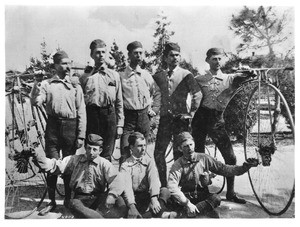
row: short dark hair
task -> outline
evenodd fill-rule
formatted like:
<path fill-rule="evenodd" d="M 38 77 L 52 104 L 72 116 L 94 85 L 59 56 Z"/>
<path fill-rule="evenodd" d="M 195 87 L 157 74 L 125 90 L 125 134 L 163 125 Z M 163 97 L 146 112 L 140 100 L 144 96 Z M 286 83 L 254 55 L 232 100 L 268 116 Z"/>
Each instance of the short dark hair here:
<path fill-rule="evenodd" d="M 128 142 L 130 146 L 131 145 L 133 146 L 136 142 L 137 139 L 141 139 L 144 140 L 145 138 L 143 134 L 139 132 L 134 132 L 130 134 L 128 138 Z"/>

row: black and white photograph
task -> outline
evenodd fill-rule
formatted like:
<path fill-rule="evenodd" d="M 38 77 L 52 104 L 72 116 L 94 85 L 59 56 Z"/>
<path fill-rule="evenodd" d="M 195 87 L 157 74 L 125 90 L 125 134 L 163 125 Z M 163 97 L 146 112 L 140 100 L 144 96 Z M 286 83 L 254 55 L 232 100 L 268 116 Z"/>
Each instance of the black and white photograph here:
<path fill-rule="evenodd" d="M 269 220 L 279 219 L 290 220 L 292 225 L 296 222 L 295 205 L 296 151 L 295 128 L 295 72 L 296 68 L 295 29 L 296 6 L 289 1 L 275 4 L 279 1 L 237 1 L 220 4 L 209 2 L 198 4 L 194 1 L 178 4 L 167 1 L 155 1 L 143 4 L 137 2 L 93 1 L 79 4 L 59 2 L 44 4 L 15 2 L 3 5 L 3 35 L 5 77 L 3 77 L 3 128 L 6 132 L 1 144 L 5 150 L 3 159 L 2 180 L 6 184 L 2 191 L 4 209 L 2 214 L 7 225 L 9 220 L 30 219 L 146 219 L 150 220 L 177 219 L 206 221 L 211 219 L 242 220 L 250 219 Z"/>

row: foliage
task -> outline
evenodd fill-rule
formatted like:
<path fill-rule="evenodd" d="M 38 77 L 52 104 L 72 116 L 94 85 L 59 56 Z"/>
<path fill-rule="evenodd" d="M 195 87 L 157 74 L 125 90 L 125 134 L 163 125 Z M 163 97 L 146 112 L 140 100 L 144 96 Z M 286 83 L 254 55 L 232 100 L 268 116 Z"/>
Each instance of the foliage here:
<path fill-rule="evenodd" d="M 284 29 L 287 24 L 287 11 L 280 17 L 275 11 L 273 7 L 266 7 L 260 6 L 257 10 L 253 9 L 249 9 L 248 7 L 244 6 L 237 16 L 233 15 L 230 24 L 229 28 L 234 32 L 234 34 L 242 39 L 243 43 L 240 44 L 238 48 L 238 52 L 247 50 L 252 49 L 260 49 L 266 47 L 268 48 L 270 57 L 275 55 L 274 50 L 274 45 L 280 44 L 288 38 L 289 34 L 284 34 Z"/>
<path fill-rule="evenodd" d="M 41 45 L 41 59 L 35 57 L 31 57 L 30 60 L 30 65 L 26 70 L 27 73 L 34 73 L 38 71 L 43 71 L 47 73 L 51 73 L 52 69 L 52 58 L 51 54 L 47 53 L 46 47 L 47 47 L 46 41 L 43 38 L 43 42 L 39 45 Z M 57 51 L 61 50 L 59 49 L 61 48 L 57 48 Z"/>
<path fill-rule="evenodd" d="M 113 46 L 111 48 L 110 54 L 114 60 L 115 61 L 114 68 L 116 71 L 121 72 L 125 70 L 126 66 L 126 62 L 125 57 L 122 51 L 119 50 L 119 46 L 117 44 L 115 40 L 113 43 Z"/>
<path fill-rule="evenodd" d="M 192 62 L 187 62 L 184 58 L 180 63 L 180 67 L 181 67 L 188 70 L 195 76 L 197 76 L 199 73 L 197 68 L 193 67 Z"/>
<path fill-rule="evenodd" d="M 239 13 L 237 16 L 233 15 L 230 24 L 229 28 L 233 31 L 235 35 L 241 38 L 242 42 L 237 48 L 237 55 L 231 54 L 230 59 L 224 66 L 223 71 L 229 73 L 233 73 L 232 68 L 238 66 L 240 62 L 244 65 L 248 65 L 252 68 L 271 67 L 283 67 L 289 65 L 294 65 L 293 56 L 293 47 L 291 50 L 287 50 L 286 56 L 278 56 L 274 51 L 274 46 L 281 44 L 290 38 L 290 33 L 286 33 L 284 29 L 288 22 L 287 18 L 288 12 L 286 12 L 281 16 L 278 15 L 273 7 L 265 7 L 261 6 L 256 9 L 251 9 L 245 6 Z M 240 92 L 238 93 L 230 103 L 225 113 L 226 127 L 229 133 L 230 133 L 240 139 L 242 135 L 243 121 L 240 117 L 240 113 L 245 110 L 247 97 L 252 88 L 247 86 Z M 295 102 L 294 77 L 285 73 L 279 73 L 278 75 L 279 81 L 275 84 L 281 91 L 287 100 L 288 104 L 291 109 L 293 117 Z M 250 51 L 253 51 L 251 57 L 241 58 L 238 56 L 240 52 Z M 255 50 L 262 50 L 267 47 L 268 53 L 260 56 L 255 56 Z M 237 86 L 240 81 L 235 81 Z M 282 114 L 286 117 L 286 112 Z"/>
<path fill-rule="evenodd" d="M 163 52 L 165 44 L 170 41 L 170 38 L 176 33 L 173 31 L 169 31 L 169 27 L 171 23 L 168 19 L 166 15 L 165 16 L 163 11 L 157 16 L 157 20 L 155 21 L 156 27 L 153 37 L 155 38 L 153 48 L 150 52 L 146 52 L 145 55 L 149 60 L 144 66 L 146 68 L 150 71 L 153 72 L 156 68 L 157 70 L 155 71 L 159 71 L 162 69 L 166 68 L 166 65 L 163 59 Z"/>

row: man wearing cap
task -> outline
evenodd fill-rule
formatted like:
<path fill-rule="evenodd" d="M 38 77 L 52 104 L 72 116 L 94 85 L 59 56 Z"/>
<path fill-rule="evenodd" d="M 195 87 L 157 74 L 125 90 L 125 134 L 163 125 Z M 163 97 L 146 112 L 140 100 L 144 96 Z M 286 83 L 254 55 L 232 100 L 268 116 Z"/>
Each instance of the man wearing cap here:
<path fill-rule="evenodd" d="M 64 176 L 71 176 L 70 186 L 74 193 L 74 197 L 70 202 L 69 208 L 76 219 L 77 218 L 111 218 L 124 217 L 126 210 L 126 206 L 122 197 L 120 197 L 124 190 L 124 184 L 122 178 L 111 162 L 99 156 L 102 151 L 103 141 L 100 135 L 93 134 L 88 134 L 85 147 L 86 153 L 78 155 L 70 155 L 61 160 L 46 158 L 42 153 L 35 153 L 35 159 L 41 167 L 51 175 L 56 175 L 61 174 Z"/>
<path fill-rule="evenodd" d="M 195 145 L 193 138 L 189 132 L 182 132 L 175 138 L 179 151 L 183 153 L 182 157 L 176 160 L 172 166 L 169 175 L 168 182 L 168 186 L 173 202 L 173 209 L 180 213 L 182 218 L 186 215 L 189 217 L 195 217 L 197 213 L 207 217 L 217 218 L 219 217 L 217 213 L 214 209 L 220 205 L 222 199 L 216 194 L 211 194 L 207 186 L 211 184 L 210 175 L 211 172 L 215 174 L 222 175 L 227 177 L 241 175 L 248 171 L 252 167 L 256 167 L 258 164 L 258 160 L 249 157 L 241 166 L 233 165 L 226 165 L 210 156 L 203 153 L 197 153 L 194 151 Z"/>
<path fill-rule="evenodd" d="M 55 75 L 51 78 L 41 82 L 35 81 L 31 95 L 33 105 L 37 105 L 41 106 L 44 102 L 47 115 L 47 123 L 45 135 L 45 151 L 47 158 L 60 159 L 60 150 L 62 150 L 62 156 L 64 157 L 75 154 L 76 150 L 80 148 L 83 145 L 86 134 L 86 114 L 83 93 L 82 89 L 77 80 L 70 77 L 70 60 L 67 54 L 63 51 L 58 51 L 53 57 L 54 63 Z M 50 202 L 43 212 L 46 212 L 54 210 L 56 206 L 55 197 L 55 192 L 57 180 L 57 175 L 50 175 L 47 177 L 48 193 Z M 63 178 L 65 189 L 65 198 L 64 205 L 68 206 L 71 195 L 71 190 L 69 187 L 70 178 L 67 176 Z"/>
<path fill-rule="evenodd" d="M 200 89 L 191 72 L 180 67 L 179 68 L 180 56 L 180 47 L 175 43 L 167 43 L 164 48 L 163 56 L 167 65 L 167 69 L 157 73 L 153 77 L 160 89 L 161 95 L 161 103 L 160 118 L 154 154 L 159 173 L 162 186 L 165 187 L 167 183 L 166 175 L 167 173 L 165 157 L 166 150 L 172 138 L 182 131 L 187 131 L 189 126 L 189 119 L 192 118 L 199 105 L 201 94 Z M 187 108 L 187 102 L 188 94 L 191 94 L 191 107 L 189 111 Z M 175 160 L 181 155 L 176 148 L 173 151 Z"/>
<path fill-rule="evenodd" d="M 99 39 L 95 39 L 90 45 L 90 56 L 95 60 L 95 66 L 84 73 L 80 79 L 81 85 L 83 89 L 87 115 L 87 134 L 93 133 L 101 135 L 104 141 L 103 150 L 101 156 L 111 161 L 111 155 L 113 151 L 116 137 L 120 137 L 123 132 L 124 119 L 123 110 L 123 101 L 121 83 L 119 74 L 114 70 L 107 68 L 105 60 L 107 51 L 105 43 Z"/>
<path fill-rule="evenodd" d="M 209 64 L 210 68 L 205 75 L 200 75 L 196 77 L 196 79 L 200 86 L 203 96 L 201 103 L 192 121 L 192 132 L 195 142 L 196 152 L 205 153 L 205 146 L 206 136 L 209 135 L 220 151 L 224 159 L 226 164 L 232 165 L 236 165 L 236 158 L 228 135 L 225 129 L 225 124 L 223 116 L 223 112 L 230 99 L 231 96 L 234 90 L 234 78 L 239 77 L 245 77 L 246 75 L 240 73 L 232 74 L 224 74 L 221 70 L 221 63 L 224 52 L 221 48 L 212 48 L 207 51 L 206 62 Z M 237 197 L 234 191 L 234 176 L 227 177 L 227 191 L 226 198 L 231 201 L 238 203 L 247 203 L 244 199 Z"/>
<path fill-rule="evenodd" d="M 134 132 L 128 136 L 128 141 L 131 155 L 121 166 L 121 171 L 125 177 L 125 181 L 127 186 L 125 190 L 125 196 L 128 200 L 127 204 L 134 204 L 139 212 L 143 218 L 159 217 L 168 218 L 173 217 L 171 212 L 167 212 L 166 209 L 167 200 L 170 198 L 170 193 L 166 187 L 161 187 L 161 185 L 157 168 L 154 159 L 150 157 L 146 150 L 146 140 L 143 134 L 139 132 Z"/>
<path fill-rule="evenodd" d="M 126 68 L 124 72 L 120 73 L 122 88 L 124 108 L 124 114 L 125 120 L 123 133 L 121 143 L 121 152 L 126 158 L 130 156 L 128 149 L 123 149 L 128 146 L 128 136 L 133 132 L 137 131 L 142 133 L 145 137 L 147 142 L 150 131 L 150 118 L 158 114 L 160 106 L 160 101 L 161 95 L 158 87 L 149 72 L 143 69 L 141 69 L 140 65 L 143 59 L 144 50 L 142 45 L 138 40 L 133 42 L 129 43 L 127 47 L 130 64 Z"/>

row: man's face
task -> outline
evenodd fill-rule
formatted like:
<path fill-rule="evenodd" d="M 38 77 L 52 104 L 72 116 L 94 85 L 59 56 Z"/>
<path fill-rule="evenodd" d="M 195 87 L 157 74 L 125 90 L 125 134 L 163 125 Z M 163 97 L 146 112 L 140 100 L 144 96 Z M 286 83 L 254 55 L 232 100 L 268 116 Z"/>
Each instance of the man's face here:
<path fill-rule="evenodd" d="M 132 63 L 136 64 L 140 64 L 142 62 L 143 58 L 143 54 L 144 52 L 142 48 L 137 48 L 133 50 L 128 53 L 129 58 Z"/>
<path fill-rule="evenodd" d="M 102 151 L 102 147 L 98 146 L 92 145 L 87 144 L 86 147 L 86 151 L 87 159 L 89 160 L 93 160 L 99 156 L 100 155 Z"/>
<path fill-rule="evenodd" d="M 68 74 L 69 74 L 70 70 L 70 59 L 68 58 L 65 58 L 61 59 L 60 63 L 56 64 L 55 63 L 55 68 L 57 71 L 57 73 L 65 76 Z"/>
<path fill-rule="evenodd" d="M 222 55 L 212 55 L 208 60 L 207 58 L 207 62 L 210 66 L 210 69 L 214 71 L 218 71 L 221 67 Z"/>
<path fill-rule="evenodd" d="M 146 140 L 142 138 L 138 138 L 135 143 L 134 145 L 130 145 L 131 150 L 133 155 L 137 158 L 139 158 L 143 156 L 146 150 Z"/>
<path fill-rule="evenodd" d="M 165 59 L 165 60 L 169 67 L 173 67 L 173 68 L 177 66 L 178 64 L 179 66 L 180 58 L 180 52 L 172 50 L 171 49 Z"/>
<path fill-rule="evenodd" d="M 94 60 L 96 65 L 97 64 L 101 64 L 105 63 L 106 53 L 106 47 L 102 47 L 104 48 L 98 48 L 94 49 L 91 55 L 91 56 Z"/>
<path fill-rule="evenodd" d="M 194 139 L 188 139 L 182 143 L 179 147 L 179 150 L 183 152 L 183 156 L 187 159 L 189 160 L 191 159 L 194 152 L 195 144 L 193 140 Z"/>

